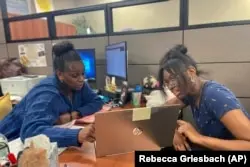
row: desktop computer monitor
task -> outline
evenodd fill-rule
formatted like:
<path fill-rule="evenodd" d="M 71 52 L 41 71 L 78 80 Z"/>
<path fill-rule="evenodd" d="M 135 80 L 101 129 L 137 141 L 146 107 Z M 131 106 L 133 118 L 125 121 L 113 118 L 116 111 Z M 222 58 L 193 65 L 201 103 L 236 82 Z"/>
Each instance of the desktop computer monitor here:
<path fill-rule="evenodd" d="M 127 81 L 127 66 L 128 62 L 127 57 L 128 56 L 127 51 L 127 42 L 123 42 L 119 43 L 113 44 L 106 46 L 106 72 L 108 76 L 114 77 Z"/>
<path fill-rule="evenodd" d="M 95 49 L 77 49 L 77 51 L 81 58 L 84 64 L 85 68 L 85 79 L 90 80 L 96 80 L 96 64 L 95 53 Z"/>

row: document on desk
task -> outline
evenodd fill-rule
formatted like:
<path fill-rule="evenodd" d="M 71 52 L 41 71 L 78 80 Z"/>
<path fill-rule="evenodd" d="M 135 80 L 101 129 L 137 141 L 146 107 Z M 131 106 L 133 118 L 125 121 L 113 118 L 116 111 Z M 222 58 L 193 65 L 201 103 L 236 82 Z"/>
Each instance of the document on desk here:
<path fill-rule="evenodd" d="M 8 145 L 11 153 L 13 153 L 17 158 L 18 153 L 24 149 L 24 146 L 20 138 L 16 139 L 10 142 L 8 142 Z M 75 121 L 72 121 L 72 122 L 61 125 L 56 125 L 55 127 L 67 128 L 72 129 L 80 129 L 85 127 L 81 126 L 78 126 L 74 125 Z M 58 148 L 58 153 L 60 154 L 65 150 L 68 148 Z"/>
<path fill-rule="evenodd" d="M 57 125 L 53 127 L 57 127 L 62 128 L 77 129 L 83 129 L 84 127 L 83 126 L 79 126 L 75 125 L 76 120 L 74 120 L 70 122 L 62 125 Z"/>
<path fill-rule="evenodd" d="M 20 138 L 17 139 L 12 141 L 8 143 L 9 148 L 11 153 L 12 153 L 16 156 L 14 157 L 17 157 L 19 152 L 21 152 L 24 148 L 24 146 Z M 58 148 L 58 155 L 59 155 L 67 149 L 66 147 L 61 147 L 63 148 Z"/>
<path fill-rule="evenodd" d="M 86 116 L 82 118 L 76 120 L 76 123 L 80 123 L 78 124 L 85 123 L 90 123 L 88 124 L 96 122 L 95 121 L 95 114 L 91 114 L 93 115 Z M 100 112 L 110 111 L 112 108 L 112 107 L 108 105 L 104 105 L 102 109 L 99 111 L 98 110 L 98 114 Z"/>
<path fill-rule="evenodd" d="M 24 146 L 20 138 L 16 139 L 10 142 L 8 142 L 8 144 L 11 154 L 12 152 L 15 156 L 16 158 L 18 154 L 18 153 L 24 149 Z"/>
<path fill-rule="evenodd" d="M 75 120 L 71 121 L 71 122 L 60 125 L 55 125 L 54 127 L 66 128 L 70 128 L 74 126 L 75 122 Z"/>
<path fill-rule="evenodd" d="M 133 110 L 132 121 L 148 120 L 151 118 L 151 108 L 149 107 L 146 107 L 142 108 L 134 108 Z"/>

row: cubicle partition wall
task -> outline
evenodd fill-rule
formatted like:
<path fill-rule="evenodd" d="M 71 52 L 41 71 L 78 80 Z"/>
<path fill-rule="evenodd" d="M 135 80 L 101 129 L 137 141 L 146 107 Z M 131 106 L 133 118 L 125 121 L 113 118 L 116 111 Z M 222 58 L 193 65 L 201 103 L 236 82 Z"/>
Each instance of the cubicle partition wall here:
<path fill-rule="evenodd" d="M 48 67 L 29 68 L 30 74 L 52 74 L 53 70 L 52 65 L 52 56 L 51 54 L 52 44 L 64 40 L 68 40 L 72 42 L 77 49 L 88 48 L 96 48 L 97 82 L 97 87 L 103 87 L 105 76 L 105 47 L 106 45 L 123 41 L 127 41 L 128 45 L 128 81 L 132 84 L 136 84 L 141 82 L 143 77 L 149 74 L 157 75 L 160 60 L 167 50 L 177 44 L 184 44 L 188 47 L 189 53 L 198 63 L 198 67 L 208 73 L 202 77 L 208 79 L 212 79 L 224 84 L 231 89 L 245 106 L 248 111 L 250 111 L 250 81 L 248 74 L 250 71 L 250 54 L 249 56 L 250 40 L 250 11 L 245 8 L 250 6 L 250 1 L 240 0 L 215 0 L 208 1 L 206 0 L 191 0 L 174 0 L 170 1 L 160 0 L 138 0 L 113 3 L 97 7 L 98 14 L 93 14 L 85 15 L 87 19 L 90 18 L 100 19 L 101 11 L 103 16 L 99 26 L 97 20 L 92 24 L 97 30 L 97 34 L 76 34 L 73 36 L 66 31 L 60 30 L 60 35 L 57 35 L 56 30 L 49 28 L 50 39 L 45 41 L 37 39 L 33 41 L 7 41 L 7 48 L 5 42 L 5 37 L 2 22 L 0 22 L 0 57 L 18 57 L 18 44 L 27 43 L 45 43 Z M 68 19 L 69 14 L 93 12 L 93 8 L 84 8 L 71 11 L 66 11 Z M 51 14 L 58 20 L 64 16 L 62 10 Z M 226 8 L 225 12 L 218 12 L 213 6 L 218 5 L 222 11 Z M 191 121 L 191 115 L 186 112 L 186 116 Z M 148 14 L 150 6 L 153 12 Z M 210 14 L 215 12 L 215 16 Z M 234 5 L 237 1 L 238 5 Z M 51 17 L 48 21 L 50 23 Z"/>
<path fill-rule="evenodd" d="M 52 65 L 53 65 L 52 60 L 52 41 L 46 40 L 48 41 L 41 41 L 31 42 L 13 43 L 7 43 L 7 49 L 9 58 L 10 57 L 14 57 L 19 58 L 19 56 L 18 45 L 29 44 L 40 44 L 40 43 L 44 44 L 45 48 L 46 56 L 47 66 L 45 67 L 32 67 L 28 68 L 28 72 L 31 74 L 41 74 L 48 75 L 52 74 L 53 70 Z"/>
<path fill-rule="evenodd" d="M 201 68 L 208 72 L 208 78 L 217 80 L 217 81 L 225 84 L 231 88 L 235 92 L 238 97 L 250 97 L 250 91 L 246 91 L 250 85 L 250 79 L 247 77 L 249 73 L 250 69 L 250 64 L 249 45 L 250 36 L 249 31 L 250 25 L 246 25 L 242 26 L 221 27 L 217 28 L 209 28 L 190 30 L 186 30 L 185 33 L 184 43 L 189 49 L 190 54 L 196 59 L 199 64 Z"/>
<path fill-rule="evenodd" d="M 206 73 L 203 77 L 206 79 L 211 79 L 219 82 L 220 83 L 224 84 L 232 90 L 244 105 L 250 113 L 250 78 L 248 77 L 250 70 L 250 55 L 249 51 L 250 43 L 250 36 L 249 31 L 250 25 L 239 25 L 237 26 L 220 27 L 197 29 L 184 30 L 184 43 L 188 48 L 189 54 L 195 58 L 198 63 L 198 67 Z"/>
<path fill-rule="evenodd" d="M 0 58 L 7 58 L 8 56 L 6 44 L 4 29 L 3 24 L 2 16 L 1 7 L 0 10 Z"/>
<path fill-rule="evenodd" d="M 250 38 L 249 30 L 250 26 L 249 22 L 250 18 L 250 1 L 240 0 L 188 0 L 187 21 L 188 24 L 183 34 L 183 42 L 188 48 L 190 53 L 196 60 L 199 64 L 199 67 L 207 73 L 204 77 L 208 79 L 212 79 L 224 84 L 233 91 L 250 113 L 250 80 L 248 76 L 250 69 L 250 55 L 249 51 L 250 43 L 249 44 Z"/>
<path fill-rule="evenodd" d="M 7 46 L 6 43 L 0 43 L 0 58 L 8 58 Z M 1 38 L 1 37 L 0 36 L 0 38 Z"/>

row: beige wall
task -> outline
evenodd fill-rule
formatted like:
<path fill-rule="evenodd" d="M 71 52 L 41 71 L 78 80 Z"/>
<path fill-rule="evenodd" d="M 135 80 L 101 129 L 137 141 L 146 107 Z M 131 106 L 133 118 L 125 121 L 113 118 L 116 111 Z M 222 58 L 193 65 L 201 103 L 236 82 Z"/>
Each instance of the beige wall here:
<path fill-rule="evenodd" d="M 94 5 L 108 3 L 117 2 L 122 1 L 124 0 L 75 0 L 75 2 L 76 6 L 80 7 Z"/>
<path fill-rule="evenodd" d="M 144 29 L 159 28 L 172 27 L 179 26 L 179 19 L 180 9 L 179 11 L 180 1 L 178 0 L 172 0 L 174 1 L 169 1 L 165 2 L 157 3 L 142 5 L 128 7 L 118 8 L 114 9 L 113 11 L 114 31 L 123 31 L 124 29 L 128 29 L 139 30 Z"/>
<path fill-rule="evenodd" d="M 3 24 L 2 17 L 1 7 L 0 10 L 0 59 L 3 58 L 7 58 L 8 56 L 7 48 L 5 42 L 6 44 L 5 35 Z"/>
<path fill-rule="evenodd" d="M 57 10 L 68 9 L 77 7 L 76 2 L 78 0 L 53 0 L 53 4 L 54 10 Z"/>
<path fill-rule="evenodd" d="M 0 19 L 2 19 L 2 12 L 0 7 Z"/>
<path fill-rule="evenodd" d="M 75 8 L 77 7 L 74 0 L 53 0 L 54 11 L 55 10 L 59 10 L 66 9 Z M 56 21 L 64 23 L 71 24 L 72 22 L 72 17 L 70 16 L 65 15 L 63 16 L 58 17 L 54 18 L 56 19 Z"/>
<path fill-rule="evenodd" d="M 250 18 L 250 0 L 189 0 L 189 25 L 202 24 L 210 23 L 223 22 L 232 21 L 245 20 L 249 20 Z"/>
<path fill-rule="evenodd" d="M 0 59 L 3 58 L 7 58 L 8 56 L 8 54 L 6 44 L 0 44 Z"/>
<path fill-rule="evenodd" d="M 54 12 L 55 10 L 59 10 L 66 9 L 75 8 L 77 7 L 75 3 L 75 0 L 51 0 Z M 29 6 L 33 7 L 32 8 L 32 13 L 36 13 L 35 3 L 34 1 L 36 0 L 29 0 L 30 2 L 29 1 Z"/>
<path fill-rule="evenodd" d="M 0 43 L 6 43 L 5 36 L 4 27 L 2 19 L 0 19 Z"/>

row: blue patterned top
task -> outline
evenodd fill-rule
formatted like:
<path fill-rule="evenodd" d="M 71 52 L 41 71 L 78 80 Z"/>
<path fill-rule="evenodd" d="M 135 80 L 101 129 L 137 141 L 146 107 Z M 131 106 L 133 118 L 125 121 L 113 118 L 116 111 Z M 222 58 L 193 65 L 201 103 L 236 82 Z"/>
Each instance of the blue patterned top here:
<path fill-rule="evenodd" d="M 234 137 L 231 133 L 223 124 L 220 120 L 224 114 L 225 114 L 229 111 L 237 109 L 243 110 L 242 111 L 250 120 L 250 115 L 245 109 L 240 102 L 236 97 L 233 92 L 232 93 L 229 89 L 222 85 L 217 83 L 214 81 L 208 81 L 204 84 L 203 88 L 200 101 L 199 107 L 196 107 L 194 99 L 191 97 L 187 97 L 184 101 L 185 105 L 190 105 L 192 110 L 194 120 L 200 133 L 203 135 L 222 139 L 234 139 Z"/>

